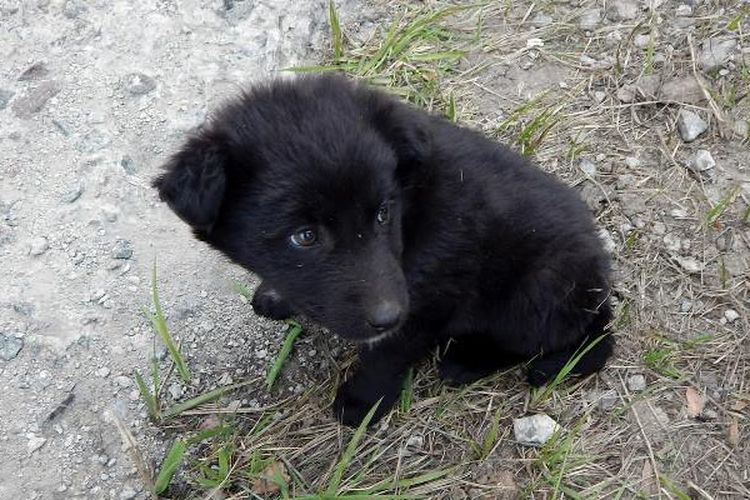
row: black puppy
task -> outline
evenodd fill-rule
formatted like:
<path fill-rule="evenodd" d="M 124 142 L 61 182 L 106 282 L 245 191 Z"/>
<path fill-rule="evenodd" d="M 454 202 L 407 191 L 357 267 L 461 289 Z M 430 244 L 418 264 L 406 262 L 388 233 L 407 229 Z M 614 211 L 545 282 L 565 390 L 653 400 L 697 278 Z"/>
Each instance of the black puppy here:
<path fill-rule="evenodd" d="M 166 170 L 154 183 L 164 201 L 194 229 L 195 235 L 264 279 L 252 302 L 258 314 L 278 319 L 301 313 L 345 338 L 361 343 L 359 368 L 340 389 L 333 407 L 345 424 L 356 425 L 381 397 L 375 420 L 384 414 L 397 398 L 406 371 L 438 345 L 444 349 L 440 367 L 442 378 L 453 384 L 468 383 L 514 363 L 528 362 L 528 381 L 539 386 L 554 376 L 576 351 L 594 344 L 573 370 L 583 376 L 602 368 L 613 347 L 609 335 L 600 340 L 610 319 L 608 259 L 597 236 L 590 214 L 575 192 L 504 147 L 476 133 L 422 112 L 368 87 L 335 75 L 279 81 L 256 87 L 219 111 L 166 165 Z"/>

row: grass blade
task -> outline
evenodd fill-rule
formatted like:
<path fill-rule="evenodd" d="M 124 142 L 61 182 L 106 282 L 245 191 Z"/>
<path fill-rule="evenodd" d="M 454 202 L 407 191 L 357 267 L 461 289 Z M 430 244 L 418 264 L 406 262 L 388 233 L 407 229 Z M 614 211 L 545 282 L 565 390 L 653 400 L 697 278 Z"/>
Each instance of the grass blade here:
<path fill-rule="evenodd" d="M 150 320 L 154 329 L 159 335 L 165 345 L 176 368 L 180 376 L 184 382 L 189 382 L 191 377 L 190 372 L 184 359 L 168 330 L 161 306 L 156 283 L 156 265 L 154 264 L 152 271 L 152 281 L 151 285 L 152 299 L 155 311 L 153 313 L 147 312 L 146 313 Z"/>
<path fill-rule="evenodd" d="M 402 490 L 417 486 L 420 486 L 453 474 L 459 468 L 456 466 L 445 469 L 437 470 L 414 476 L 404 478 L 394 482 L 390 479 L 386 479 L 379 482 L 367 489 L 367 493 L 378 493 L 390 489 L 400 489 Z M 412 495 L 408 497 L 414 498 Z"/>
<path fill-rule="evenodd" d="M 160 417 L 159 412 L 159 406 L 155 396 L 146 385 L 140 373 L 136 370 L 135 375 L 136 383 L 140 393 L 145 402 L 149 416 L 154 420 L 159 420 Z"/>
<path fill-rule="evenodd" d="M 339 61 L 343 56 L 343 38 L 339 19 L 335 4 L 333 0 L 329 0 L 329 22 L 331 29 L 333 52 L 334 61 Z"/>
<path fill-rule="evenodd" d="M 609 334 L 605 334 L 595 339 L 587 345 L 583 346 L 576 351 L 571 359 L 565 364 L 552 381 L 547 384 L 541 389 L 539 391 L 535 391 L 532 397 L 533 404 L 537 404 L 547 398 L 565 379 L 575 367 L 582 358 Z"/>
<path fill-rule="evenodd" d="M 182 462 L 187 447 L 185 441 L 177 438 L 168 452 L 162 464 L 155 483 L 155 492 L 158 496 L 167 489 L 175 472 Z"/>
<path fill-rule="evenodd" d="M 707 212 L 706 220 L 709 225 L 716 223 L 723 214 L 734 202 L 741 192 L 741 186 L 736 186 L 729 194 L 718 202 Z"/>
<path fill-rule="evenodd" d="M 382 400 L 376 402 L 366 415 L 358 427 L 337 464 L 326 491 L 326 495 L 335 496 L 340 485 L 344 473 L 351 461 L 361 440 L 364 436 L 367 428 Z"/>
<path fill-rule="evenodd" d="M 274 363 L 268 373 L 266 379 L 267 388 L 270 390 L 278 377 L 280 373 L 285 361 L 289 355 L 297 338 L 302 332 L 303 330 L 301 325 L 293 321 L 288 321 L 289 326 L 284 343 Z"/>
<path fill-rule="evenodd" d="M 413 391 L 413 383 L 414 371 L 412 367 L 408 372 L 404 380 L 402 390 L 400 396 L 399 409 L 401 413 L 408 413 L 412 405 Z"/>
<path fill-rule="evenodd" d="M 175 405 L 165 410 L 162 414 L 162 418 L 166 419 L 174 417 L 186 411 L 219 398 L 226 393 L 243 386 L 248 385 L 255 381 L 248 381 L 230 385 L 212 390 L 189 400 Z"/>

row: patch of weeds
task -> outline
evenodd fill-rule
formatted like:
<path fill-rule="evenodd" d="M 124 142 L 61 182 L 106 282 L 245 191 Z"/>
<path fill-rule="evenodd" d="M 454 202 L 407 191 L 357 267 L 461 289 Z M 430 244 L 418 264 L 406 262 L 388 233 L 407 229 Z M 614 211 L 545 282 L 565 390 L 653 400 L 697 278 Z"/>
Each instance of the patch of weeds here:
<path fill-rule="evenodd" d="M 672 498 L 679 500 L 691 500 L 691 496 L 683 491 L 670 479 L 666 476 L 662 474 L 658 474 L 658 478 L 659 482 Z"/>
<path fill-rule="evenodd" d="M 381 402 L 379 400 L 369 411 L 365 416 L 359 426 L 354 433 L 345 450 L 336 465 L 325 492 L 326 496 L 336 496 L 342 481 L 344 473 L 350 464 L 358 447 L 364 436 L 367 428 Z"/>
<path fill-rule="evenodd" d="M 288 327 L 286 337 L 278 356 L 269 370 L 266 377 L 266 385 L 269 390 L 272 388 L 280 373 L 286 360 L 290 354 L 296 340 L 303 331 L 302 325 L 292 320 L 287 321 Z"/>
<path fill-rule="evenodd" d="M 654 59 L 656 43 L 656 33 L 655 29 L 651 29 L 648 42 L 645 48 L 644 67 L 644 74 L 649 75 L 653 74 L 654 68 Z"/>
<path fill-rule="evenodd" d="M 739 10 L 737 14 L 726 24 L 726 29 L 730 31 L 737 31 L 741 24 L 743 19 L 750 14 L 750 9 L 747 5 L 743 5 Z"/>
<path fill-rule="evenodd" d="M 152 278 L 151 289 L 154 311 L 144 310 L 145 315 L 149 318 L 154 329 L 161 339 L 168 351 L 174 365 L 183 381 L 187 383 L 190 381 L 191 375 L 186 363 L 179 349 L 175 343 L 168 329 L 164 315 L 161 306 L 156 283 L 156 264 L 154 263 L 152 270 Z"/>
<path fill-rule="evenodd" d="M 741 192 L 741 186 L 735 186 L 727 195 L 709 209 L 706 215 L 706 224 L 716 226 L 720 223 L 719 219 L 734 202 Z"/>
<path fill-rule="evenodd" d="M 172 361 L 172 365 L 167 371 L 166 375 L 162 377 L 160 372 L 158 360 L 154 352 L 151 358 L 150 372 L 151 370 L 150 387 L 146 382 L 140 372 L 136 370 L 134 374 L 137 388 L 145 403 L 148 414 L 153 421 L 158 422 L 178 416 L 183 413 L 204 404 L 218 399 L 226 393 L 230 391 L 248 384 L 253 381 L 242 382 L 212 390 L 185 401 L 164 408 L 161 398 L 162 391 L 175 368 L 184 383 L 191 381 L 190 371 L 180 350 L 169 331 L 161 305 L 156 283 L 156 264 L 152 270 L 151 292 L 154 311 L 144 310 L 151 323 L 154 330 L 166 347 Z"/>
<path fill-rule="evenodd" d="M 630 249 L 634 248 L 641 236 L 641 232 L 636 229 L 630 230 L 630 232 L 624 242 L 624 246 L 626 249 Z"/>
<path fill-rule="evenodd" d="M 573 162 L 577 159 L 581 157 L 589 148 L 584 142 L 580 142 L 576 139 L 572 139 L 570 145 L 566 154 L 566 158 L 571 162 Z"/>
<path fill-rule="evenodd" d="M 563 431 L 557 431 L 539 451 L 537 462 L 541 470 L 544 481 L 554 489 L 551 498 L 558 498 L 567 497 L 575 499 L 582 498 L 571 485 L 566 483 L 566 478 L 572 470 L 589 462 L 590 458 L 574 450 L 584 419 L 580 419 L 572 429 L 563 435 Z"/>
<path fill-rule="evenodd" d="M 626 300 L 620 301 L 614 311 L 614 318 L 613 326 L 615 330 L 620 330 L 626 327 L 630 323 L 631 319 L 631 305 L 630 301 Z"/>
<path fill-rule="evenodd" d="M 244 302 L 248 302 L 252 300 L 253 294 L 249 288 L 245 285 L 241 283 L 237 282 L 232 282 L 232 285 L 235 290 L 242 298 Z"/>
<path fill-rule="evenodd" d="M 504 413 L 502 406 L 495 411 L 495 412 L 490 422 L 489 426 L 485 432 L 481 442 L 471 442 L 471 445 L 478 460 L 484 460 L 489 456 L 497 443 L 499 435 L 500 425 L 500 419 Z"/>
<path fill-rule="evenodd" d="M 467 9 L 476 9 L 476 6 L 453 6 L 435 11 L 428 8 L 416 10 L 407 10 L 397 16 L 387 29 L 381 28 L 385 35 L 374 37 L 361 47 L 346 47 L 335 3 L 331 1 L 328 7 L 328 16 L 331 29 L 332 53 L 329 61 L 321 65 L 289 68 L 292 72 L 316 72 L 339 71 L 368 81 L 372 84 L 386 87 L 388 91 L 404 97 L 423 108 L 443 110 L 450 119 L 455 119 L 455 101 L 443 92 L 440 82 L 442 77 L 454 71 L 459 60 L 465 55 L 466 51 L 455 47 L 459 42 L 458 35 L 443 24 L 445 19 Z"/>
<path fill-rule="evenodd" d="M 656 337 L 656 345 L 644 353 L 643 358 L 644 364 L 658 374 L 674 379 L 680 379 L 684 376 L 682 372 L 676 365 L 680 358 L 680 355 L 701 345 L 713 339 L 713 335 L 702 335 L 688 341 L 678 342 L 662 337 Z"/>
<path fill-rule="evenodd" d="M 543 92 L 513 110 L 506 119 L 498 125 L 496 132 L 504 136 L 510 136 L 509 140 L 520 149 L 522 154 L 529 156 L 535 154 L 551 130 L 560 123 L 562 106 L 549 106 L 541 104 L 548 93 Z"/>
<path fill-rule="evenodd" d="M 540 388 L 532 388 L 531 395 L 531 406 L 537 406 L 548 399 L 553 392 L 560 387 L 583 357 L 600 342 L 607 336 L 602 335 L 591 342 L 583 345 L 575 351 L 571 357 L 552 380 Z"/>
<path fill-rule="evenodd" d="M 235 451 L 234 446 L 231 442 L 224 442 L 208 455 L 203 457 L 196 465 L 197 472 L 195 476 L 196 483 L 205 488 L 215 489 L 227 486 L 230 479 L 230 474 L 233 468 L 234 455 Z"/>

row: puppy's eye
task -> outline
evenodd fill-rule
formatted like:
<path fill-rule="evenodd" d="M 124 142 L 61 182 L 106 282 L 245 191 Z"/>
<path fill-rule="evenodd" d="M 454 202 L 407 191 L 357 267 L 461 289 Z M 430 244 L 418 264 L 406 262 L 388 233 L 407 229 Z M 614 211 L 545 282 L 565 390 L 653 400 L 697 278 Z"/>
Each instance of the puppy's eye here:
<path fill-rule="evenodd" d="M 301 247 L 309 247 L 315 244 L 318 240 L 318 235 L 315 229 L 308 227 L 304 227 L 299 229 L 290 236 L 290 241 L 294 246 Z"/>
<path fill-rule="evenodd" d="M 382 225 L 387 224 L 390 220 L 390 211 L 389 206 L 387 202 L 384 202 L 379 208 L 376 215 L 377 222 Z"/>

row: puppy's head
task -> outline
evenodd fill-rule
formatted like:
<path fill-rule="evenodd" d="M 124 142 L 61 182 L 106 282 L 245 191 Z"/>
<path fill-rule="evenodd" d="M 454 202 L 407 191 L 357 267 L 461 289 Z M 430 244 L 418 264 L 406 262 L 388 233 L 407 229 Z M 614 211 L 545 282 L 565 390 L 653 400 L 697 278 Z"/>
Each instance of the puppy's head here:
<path fill-rule="evenodd" d="M 236 262 L 260 275 L 269 285 L 279 291 L 296 310 L 343 336 L 358 341 L 372 341 L 398 329 L 407 315 L 409 303 L 406 281 L 401 265 L 402 251 L 401 221 L 409 182 L 430 152 L 429 118 L 382 94 L 335 76 L 279 81 L 255 89 L 225 107 L 174 156 L 154 183 L 164 201 L 194 230 L 195 235 L 225 253 Z"/>

